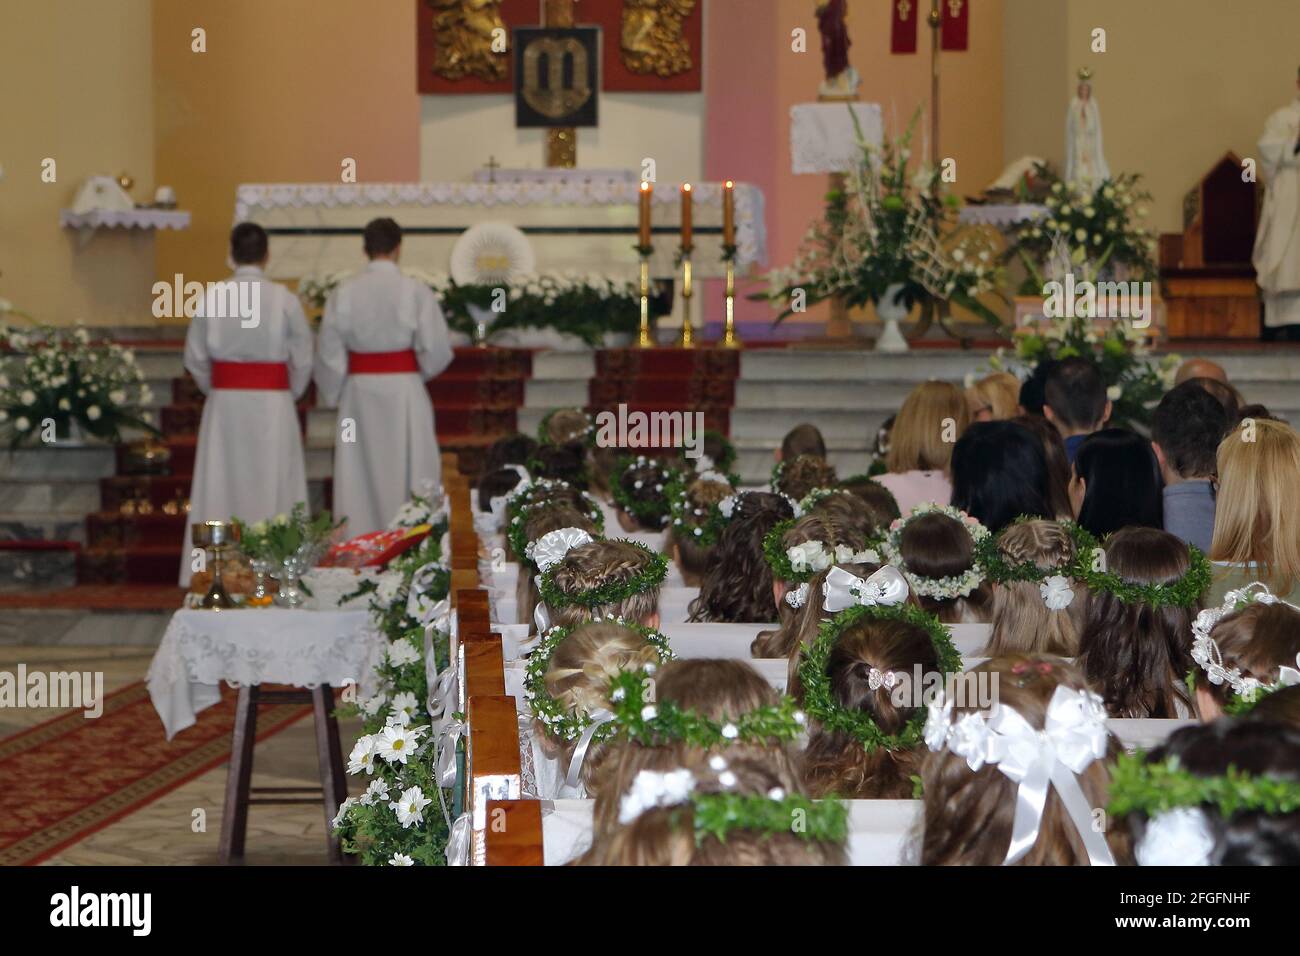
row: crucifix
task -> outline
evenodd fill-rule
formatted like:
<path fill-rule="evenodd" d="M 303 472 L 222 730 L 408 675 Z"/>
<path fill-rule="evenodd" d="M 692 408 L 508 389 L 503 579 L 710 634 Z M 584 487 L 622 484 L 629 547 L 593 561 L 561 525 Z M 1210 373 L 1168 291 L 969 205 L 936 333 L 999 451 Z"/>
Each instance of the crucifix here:
<path fill-rule="evenodd" d="M 572 168 L 576 166 L 576 127 L 554 127 L 547 130 L 546 162 L 547 167 Z M 542 0 L 542 26 L 561 28 L 573 27 L 577 21 L 575 11 L 577 0 Z"/>
<path fill-rule="evenodd" d="M 489 184 L 495 184 L 495 173 L 497 169 L 501 168 L 501 164 L 496 161 L 494 155 L 490 155 L 488 162 L 483 165 L 489 170 Z"/>

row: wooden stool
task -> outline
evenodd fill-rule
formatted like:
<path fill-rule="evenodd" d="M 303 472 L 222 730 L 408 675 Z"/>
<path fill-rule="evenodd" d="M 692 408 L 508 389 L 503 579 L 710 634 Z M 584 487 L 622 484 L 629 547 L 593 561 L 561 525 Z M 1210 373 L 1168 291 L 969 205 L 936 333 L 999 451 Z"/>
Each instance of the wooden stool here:
<path fill-rule="evenodd" d="M 295 804 L 323 802 L 329 858 L 332 863 L 344 863 L 340 843 L 333 831 L 333 820 L 347 795 L 347 785 L 337 722 L 333 714 L 333 693 L 330 685 L 321 685 L 313 689 L 263 690 L 258 684 L 239 688 L 219 847 L 219 862 L 226 864 L 243 860 L 249 806 L 253 804 Z M 277 787 L 259 788 L 250 786 L 259 705 L 311 703 L 313 707 L 321 787 Z M 264 798 L 252 794 L 271 794 Z"/>

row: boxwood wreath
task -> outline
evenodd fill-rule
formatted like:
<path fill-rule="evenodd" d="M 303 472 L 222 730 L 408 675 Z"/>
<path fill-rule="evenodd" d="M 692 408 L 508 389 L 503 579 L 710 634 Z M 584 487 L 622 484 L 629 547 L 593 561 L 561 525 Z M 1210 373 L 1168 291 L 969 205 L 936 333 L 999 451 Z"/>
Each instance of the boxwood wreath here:
<path fill-rule="evenodd" d="M 506 506 L 506 536 L 512 552 L 520 562 L 526 561 L 525 553 L 528 542 L 526 538 L 526 521 L 531 511 L 551 506 L 546 495 L 558 489 L 567 489 L 571 487 L 567 482 L 543 479 L 534 481 L 507 499 Z M 586 509 L 586 515 L 593 523 L 595 530 L 593 537 L 600 537 L 604 531 L 604 520 L 603 513 L 595 499 L 585 492 L 579 492 Z M 537 491 L 536 497 L 531 493 Z"/>
<path fill-rule="evenodd" d="M 869 753 L 881 748 L 891 751 L 912 749 L 922 742 L 927 713 L 926 707 L 918 707 L 898 734 L 885 734 L 867 712 L 844 708 L 835 700 L 827 670 L 830 655 L 841 633 L 865 618 L 903 622 L 919 627 L 928 633 L 936 650 L 941 670 L 946 674 L 962 671 L 962 662 L 945 626 L 934 616 L 912 605 L 905 604 L 897 606 L 856 606 L 841 612 L 820 624 L 817 638 L 804 653 L 798 672 L 804 691 L 804 709 L 827 731 L 844 733 L 852 737 Z"/>
<path fill-rule="evenodd" d="M 848 805 L 836 799 L 813 800 L 805 796 L 783 794 L 779 797 L 721 792 L 717 793 L 692 793 L 689 800 L 692 809 L 695 840 L 697 846 L 710 836 L 725 844 L 728 833 L 736 830 L 765 834 L 790 833 L 807 842 L 843 843 L 848 837 Z M 790 825 L 796 811 L 801 811 L 803 827 L 795 829 Z M 674 825 L 678 825 L 674 815 Z"/>
<path fill-rule="evenodd" d="M 706 509 L 692 508 L 686 490 L 697 477 L 678 474 L 666 487 L 665 492 L 669 506 L 671 527 L 674 533 L 693 538 L 696 543 L 704 547 L 713 547 L 729 521 L 721 512 L 719 503 L 710 504 Z"/>
<path fill-rule="evenodd" d="M 740 743 L 770 744 L 771 740 L 794 741 L 804 732 L 807 717 L 792 698 L 783 696 L 777 705 L 758 707 L 732 718 L 716 721 L 680 707 L 672 701 L 648 702 L 646 698 L 647 671 L 622 670 L 610 681 L 609 698 L 615 718 L 611 723 L 617 727 L 619 733 L 640 744 L 654 746 L 682 743 L 704 749 L 729 746 Z"/>
<path fill-rule="evenodd" d="M 1160 762 L 1147 762 L 1145 753 L 1139 751 L 1133 754 L 1120 754 L 1111 768 L 1108 812 L 1119 817 L 1138 811 L 1150 817 L 1173 809 L 1211 806 L 1226 820 L 1240 812 L 1260 812 L 1270 815 L 1288 814 L 1300 810 L 1300 783 L 1276 777 L 1252 775 L 1230 765 L 1224 775 L 1208 777 L 1194 775 L 1183 769 L 1175 756 Z"/>
<path fill-rule="evenodd" d="M 664 555 L 653 552 L 642 544 L 626 539 L 613 539 L 629 545 L 643 552 L 648 558 L 647 565 L 628 579 L 621 581 L 610 581 L 596 587 L 569 594 L 560 589 L 554 582 L 554 576 L 557 569 L 563 566 L 562 561 L 537 577 L 538 590 L 543 603 L 552 608 L 579 607 L 590 609 L 618 604 L 633 596 L 658 588 L 665 578 L 667 570 L 667 559 Z"/>
<path fill-rule="evenodd" d="M 592 716 L 584 711 L 569 711 L 546 690 L 545 677 L 555 650 L 576 628 L 565 626 L 555 626 L 548 630 L 530 656 L 525 671 L 524 690 L 534 717 L 543 724 L 552 736 L 567 741 L 576 739 L 592 722 Z M 620 617 L 610 616 L 600 622 L 614 624 L 638 632 L 656 650 L 660 664 L 676 659 L 667 640 L 662 633 L 635 622 L 629 622 Z M 602 740 L 614 735 L 618 727 L 613 722 L 602 725 L 593 733 L 593 740 Z"/>
<path fill-rule="evenodd" d="M 540 421 L 537 433 L 537 438 L 539 445 L 544 446 L 554 444 L 549 435 L 549 424 L 552 417 L 560 411 L 572 411 L 576 409 L 557 409 L 547 411 Z M 581 443 L 588 447 L 594 447 L 596 440 L 596 428 L 590 415 L 584 412 L 587 422 L 586 430 Z"/>
<path fill-rule="evenodd" d="M 1026 522 L 1044 520 L 1038 517 L 1021 515 L 1007 525 L 996 535 L 991 534 L 979 540 L 976 544 L 975 561 L 983 568 L 988 579 L 997 583 L 1022 582 L 1041 583 L 1051 576 L 1060 575 L 1068 578 L 1081 579 L 1083 567 L 1091 565 L 1093 556 L 1099 546 L 1095 537 L 1076 522 L 1065 520 L 1059 522 L 1073 541 L 1075 550 L 1074 558 L 1049 569 L 1043 570 L 1032 560 L 1011 564 L 1002 553 L 998 545 L 1002 536 L 1009 528 Z"/>
<path fill-rule="evenodd" d="M 854 551 L 850 546 L 842 544 L 827 548 L 824 542 L 818 542 L 828 563 L 821 569 L 810 565 L 801 571 L 795 568 L 789 552 L 796 549 L 785 549 L 783 542 L 784 535 L 793 527 L 798 519 L 785 519 L 774 526 L 764 538 L 763 549 L 765 558 L 775 581 L 800 584 L 808 582 L 822 570 L 839 563 L 861 562 L 880 563 L 880 555 L 870 541 L 863 551 Z M 801 511 L 796 503 L 796 514 Z M 804 542 L 805 546 L 814 542 Z"/>
<path fill-rule="evenodd" d="M 1101 592 L 1109 593 L 1127 604 L 1145 604 L 1154 609 L 1166 607 L 1196 608 L 1211 583 L 1212 573 L 1210 562 L 1195 545 L 1188 545 L 1190 562 L 1188 570 L 1175 582 L 1143 584 L 1127 581 L 1114 572 L 1093 569 L 1091 562 L 1081 562 L 1078 576 L 1094 594 Z"/>
<path fill-rule="evenodd" d="M 616 505 L 626 513 L 636 518 L 640 524 L 650 527 L 661 527 L 670 512 L 669 502 L 666 492 L 669 485 L 680 477 L 680 472 L 646 456 L 639 455 L 634 458 L 629 456 L 619 457 L 615 469 L 616 478 L 611 484 L 611 494 Z M 659 493 L 657 497 L 643 500 L 636 499 L 623 487 L 623 477 L 630 468 L 647 465 L 654 466 L 659 471 L 655 490 Z"/>

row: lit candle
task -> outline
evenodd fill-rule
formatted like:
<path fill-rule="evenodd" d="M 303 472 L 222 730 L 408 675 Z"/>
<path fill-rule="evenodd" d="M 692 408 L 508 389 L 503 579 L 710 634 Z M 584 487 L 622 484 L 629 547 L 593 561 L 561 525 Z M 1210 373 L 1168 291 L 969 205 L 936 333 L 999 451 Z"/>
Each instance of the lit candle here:
<path fill-rule="evenodd" d="M 724 183 L 723 198 L 723 244 L 727 246 L 734 245 L 734 182 L 729 180 Z"/>
<path fill-rule="evenodd" d="M 689 252 L 692 247 L 692 188 L 690 183 L 684 183 L 681 189 L 681 246 L 684 251 Z"/>
<path fill-rule="evenodd" d="M 639 208 L 639 244 L 642 248 L 651 246 L 651 203 L 653 187 L 648 181 L 643 181 L 640 185 Z"/>

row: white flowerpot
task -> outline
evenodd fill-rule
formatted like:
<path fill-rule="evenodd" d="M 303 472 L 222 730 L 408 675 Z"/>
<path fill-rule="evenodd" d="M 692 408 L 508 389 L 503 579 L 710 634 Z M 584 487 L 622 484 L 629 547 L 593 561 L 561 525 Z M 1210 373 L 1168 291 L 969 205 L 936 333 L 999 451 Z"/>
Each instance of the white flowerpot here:
<path fill-rule="evenodd" d="M 907 317 L 908 308 L 896 299 L 903 288 L 901 282 L 889 285 L 879 300 L 875 304 L 876 311 L 881 320 L 883 328 L 875 346 L 876 351 L 891 353 L 899 353 L 909 351 L 909 346 L 899 327 L 899 323 Z"/>

